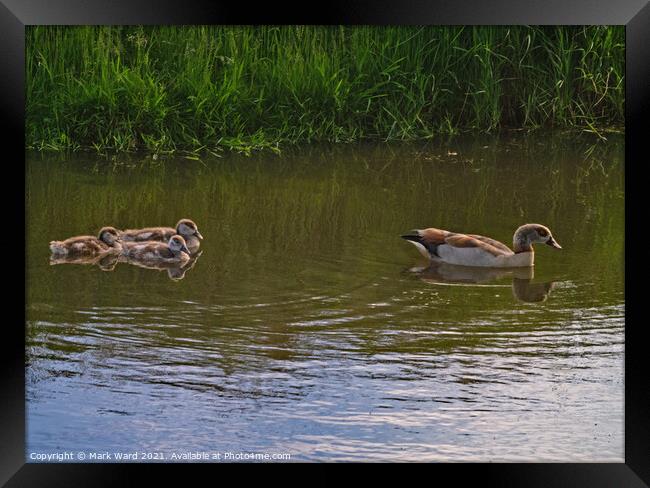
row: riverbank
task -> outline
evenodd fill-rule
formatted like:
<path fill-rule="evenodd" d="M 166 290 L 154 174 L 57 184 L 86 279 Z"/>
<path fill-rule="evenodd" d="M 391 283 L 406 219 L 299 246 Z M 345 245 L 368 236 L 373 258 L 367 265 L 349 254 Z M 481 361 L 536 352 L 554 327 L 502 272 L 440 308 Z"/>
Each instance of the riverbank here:
<path fill-rule="evenodd" d="M 227 148 L 243 152 L 266 148 L 274 150 L 297 143 L 373 140 L 420 140 L 464 132 L 496 132 L 506 129 L 556 129 L 604 134 L 624 131 L 624 26 L 554 27 L 444 27 L 233 26 L 77 27 L 38 26 L 26 28 L 26 148 L 44 150 L 150 151 L 158 154 L 179 151 L 215 153 Z"/>

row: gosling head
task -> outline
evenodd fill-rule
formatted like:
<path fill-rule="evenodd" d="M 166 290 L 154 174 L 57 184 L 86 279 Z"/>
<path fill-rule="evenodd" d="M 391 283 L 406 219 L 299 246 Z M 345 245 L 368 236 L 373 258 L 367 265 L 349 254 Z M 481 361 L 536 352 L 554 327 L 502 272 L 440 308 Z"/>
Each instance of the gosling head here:
<path fill-rule="evenodd" d="M 102 241 L 110 246 L 114 246 L 120 239 L 119 235 L 119 231 L 113 227 L 104 227 L 99 231 L 98 238 Z"/>
<path fill-rule="evenodd" d="M 562 248 L 553 237 L 549 228 L 540 224 L 525 224 L 518 228 L 514 236 L 514 243 L 515 251 L 530 250 L 532 244 L 537 243 L 546 244 L 557 249 L 562 249 Z"/>
<path fill-rule="evenodd" d="M 192 220 L 188 219 L 181 219 L 177 224 L 176 229 L 176 233 L 186 238 L 194 236 L 200 239 L 203 239 L 203 237 L 200 233 L 196 224 Z"/>
<path fill-rule="evenodd" d="M 179 235 L 175 235 L 170 238 L 168 245 L 169 249 L 176 254 L 182 252 L 186 252 L 189 256 L 190 252 L 188 248 L 187 249 L 186 243 L 183 237 Z"/>

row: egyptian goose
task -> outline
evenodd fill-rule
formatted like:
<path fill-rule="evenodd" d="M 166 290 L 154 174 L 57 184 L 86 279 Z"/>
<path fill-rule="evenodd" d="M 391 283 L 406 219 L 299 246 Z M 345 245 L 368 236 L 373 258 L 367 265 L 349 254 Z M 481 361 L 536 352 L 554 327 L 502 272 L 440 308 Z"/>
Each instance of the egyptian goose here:
<path fill-rule="evenodd" d="M 121 239 L 126 242 L 133 242 L 156 241 L 166 243 L 173 235 L 179 235 L 183 237 L 187 246 L 193 253 L 197 251 L 200 246 L 200 240 L 204 238 L 200 233 L 196 224 L 191 219 L 182 219 L 177 223 L 176 228 L 166 227 L 154 227 L 139 229 L 132 229 L 121 231 L 120 234 Z"/>
<path fill-rule="evenodd" d="M 119 251 L 121 248 L 119 240 L 119 231 L 112 227 L 103 227 L 99 232 L 98 237 L 92 236 L 78 236 L 69 238 L 63 241 L 51 241 L 49 245 L 52 255 L 56 257 L 65 256 L 97 256 L 101 254 Z"/>
<path fill-rule="evenodd" d="M 557 249 L 561 249 L 560 245 L 555 241 L 549 229 L 541 224 L 526 224 L 519 227 L 515 232 L 513 238 L 513 251 L 504 244 L 491 238 L 478 235 L 457 233 L 434 228 L 415 230 L 401 237 L 414 244 L 423 255 L 431 260 L 466 266 L 495 267 L 525 267 L 534 265 L 534 252 L 532 244 L 541 243 L 549 245 Z"/>

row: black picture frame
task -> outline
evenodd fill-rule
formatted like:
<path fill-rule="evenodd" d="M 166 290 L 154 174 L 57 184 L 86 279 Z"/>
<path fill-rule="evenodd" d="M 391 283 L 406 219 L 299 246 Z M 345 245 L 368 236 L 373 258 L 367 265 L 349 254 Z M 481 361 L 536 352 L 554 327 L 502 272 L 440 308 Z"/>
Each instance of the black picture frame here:
<path fill-rule="evenodd" d="M 24 161 L 25 29 L 26 25 L 151 24 L 427 24 L 449 25 L 512 24 L 557 25 L 626 25 L 626 75 L 625 190 L 626 194 L 625 285 L 626 315 L 625 340 L 625 463 L 593 464 L 439 464 L 430 466 L 438 480 L 438 471 L 449 471 L 460 482 L 468 475 L 480 476 L 481 483 L 502 486 L 583 486 L 587 487 L 646 486 L 650 483 L 650 388 L 646 380 L 643 333 L 646 325 L 641 313 L 641 280 L 643 268 L 630 265 L 642 246 L 640 216 L 645 204 L 641 199 L 637 205 L 632 200 L 641 196 L 643 180 L 638 174 L 643 166 L 642 153 L 645 130 L 643 119 L 650 106 L 650 4 L 645 0 L 491 0 L 439 0 L 427 2 L 333 2 L 310 11 L 291 4 L 283 6 L 273 2 L 258 6 L 210 1 L 177 2 L 162 0 L 156 2 L 83 0 L 52 1 L 44 0 L 0 0 L 0 7 L 0 121 L 5 152 L 5 166 L 16 169 L 14 176 L 6 176 L 2 193 L 8 213 L 5 218 L 4 230 L 25 228 L 24 166 L 18 163 Z M 1 377 L 2 411 L 0 418 L 0 482 L 9 486 L 72 486 L 107 483 L 113 486 L 127 483 L 141 465 L 71 464 L 25 464 L 25 310 L 18 305 L 21 294 L 25 299 L 25 289 L 12 284 L 14 296 L 7 307 L 16 313 L 4 321 Z M 7 263 L 9 276 L 24 276 L 24 260 L 14 259 Z M 146 465 L 148 473 L 168 470 L 159 465 Z"/>

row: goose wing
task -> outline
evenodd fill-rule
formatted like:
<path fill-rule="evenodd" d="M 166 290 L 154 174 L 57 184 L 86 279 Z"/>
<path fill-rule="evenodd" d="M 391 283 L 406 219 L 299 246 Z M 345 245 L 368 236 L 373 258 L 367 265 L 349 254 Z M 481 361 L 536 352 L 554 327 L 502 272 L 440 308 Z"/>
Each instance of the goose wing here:
<path fill-rule="evenodd" d="M 506 254 L 513 254 L 513 251 L 506 245 L 501 242 L 491 238 L 479 235 L 469 234 L 469 236 L 476 239 L 486 243 L 496 248 L 502 250 Z"/>
<path fill-rule="evenodd" d="M 126 241 L 134 241 L 138 242 L 147 241 L 166 241 L 176 233 L 175 229 L 162 227 L 151 227 L 153 228 L 133 229 L 124 230 L 121 235 L 122 239 Z"/>
<path fill-rule="evenodd" d="M 130 257 L 147 260 L 162 258 L 168 259 L 174 256 L 174 255 L 167 245 L 160 242 L 148 241 L 146 242 L 141 242 L 131 243 L 125 246 L 126 252 Z"/>
<path fill-rule="evenodd" d="M 88 253 L 93 254 L 100 253 L 109 249 L 109 246 L 94 236 L 77 236 L 65 240 L 62 244 L 68 248 L 71 253 L 76 253 L 81 254 Z"/>
<path fill-rule="evenodd" d="M 445 244 L 449 245 L 456 248 L 478 248 L 491 254 L 496 257 L 510 255 L 514 253 L 501 243 L 492 239 L 481 236 L 460 234 L 450 234 L 445 239 Z"/>

